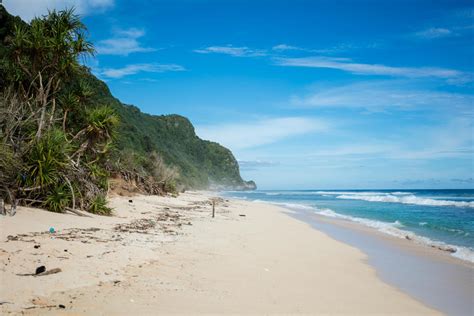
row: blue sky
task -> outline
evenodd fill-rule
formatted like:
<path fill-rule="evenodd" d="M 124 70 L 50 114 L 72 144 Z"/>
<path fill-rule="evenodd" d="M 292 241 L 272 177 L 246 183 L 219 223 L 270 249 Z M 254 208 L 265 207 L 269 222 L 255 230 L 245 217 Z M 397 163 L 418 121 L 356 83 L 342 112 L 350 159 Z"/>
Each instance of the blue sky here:
<path fill-rule="evenodd" d="M 153 114 L 177 113 L 189 117 L 201 138 L 216 141 L 230 148 L 240 163 L 243 178 L 255 180 L 261 189 L 415 188 L 473 188 L 474 160 L 474 74 L 474 7 L 471 1 L 234 1 L 174 0 L 138 1 L 107 0 L 3 0 L 8 10 L 27 19 L 51 9 L 74 5 L 83 17 L 97 50 L 96 58 L 86 60 L 94 73 L 108 84 L 113 94 L 123 102 L 136 105 L 143 111 Z"/>

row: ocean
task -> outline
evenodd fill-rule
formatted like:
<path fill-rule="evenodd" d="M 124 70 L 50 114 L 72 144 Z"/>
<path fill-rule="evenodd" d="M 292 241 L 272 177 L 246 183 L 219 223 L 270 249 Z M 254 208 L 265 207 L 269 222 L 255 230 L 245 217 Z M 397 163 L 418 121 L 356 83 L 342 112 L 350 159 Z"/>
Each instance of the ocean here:
<path fill-rule="evenodd" d="M 283 206 L 295 212 L 308 212 L 329 217 L 356 222 L 396 237 L 410 239 L 416 242 L 450 251 L 453 256 L 474 263 L 474 189 L 467 190 L 290 190 L 270 190 L 266 191 L 226 192 L 226 196 L 254 201 L 264 201 Z"/>

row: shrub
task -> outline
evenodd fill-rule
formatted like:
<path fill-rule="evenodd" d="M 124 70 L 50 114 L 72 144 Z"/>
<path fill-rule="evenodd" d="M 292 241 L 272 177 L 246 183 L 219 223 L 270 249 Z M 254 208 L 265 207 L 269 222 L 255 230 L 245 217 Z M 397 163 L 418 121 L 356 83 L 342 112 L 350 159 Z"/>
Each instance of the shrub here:
<path fill-rule="evenodd" d="M 112 213 L 112 208 L 108 207 L 107 205 L 107 201 L 105 195 L 98 194 L 91 202 L 88 211 L 95 214 L 102 215 L 111 215 Z"/>
<path fill-rule="evenodd" d="M 68 187 L 64 185 L 58 185 L 60 186 L 55 186 L 52 190 L 48 192 L 48 196 L 43 204 L 44 207 L 50 211 L 55 212 L 62 213 L 68 205 L 70 205 L 72 195 Z"/>
<path fill-rule="evenodd" d="M 54 129 L 46 133 L 38 140 L 34 141 L 29 152 L 25 155 L 26 163 L 26 169 L 22 178 L 26 185 L 46 187 L 53 184 L 58 183 L 61 172 L 64 170 L 68 163 L 68 155 L 71 151 L 71 147 L 67 141 L 63 132 L 58 129 Z"/>

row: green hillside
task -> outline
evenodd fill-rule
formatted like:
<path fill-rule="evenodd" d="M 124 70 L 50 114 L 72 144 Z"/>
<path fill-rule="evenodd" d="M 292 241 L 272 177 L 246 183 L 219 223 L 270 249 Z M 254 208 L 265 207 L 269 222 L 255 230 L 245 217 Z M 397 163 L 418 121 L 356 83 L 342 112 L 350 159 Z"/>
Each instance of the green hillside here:
<path fill-rule="evenodd" d="M 143 113 L 135 106 L 123 104 L 112 96 L 106 84 L 95 77 L 90 70 L 79 63 L 81 57 L 94 54 L 93 44 L 87 40 L 87 29 L 72 10 L 52 11 L 47 16 L 36 18 L 28 24 L 10 15 L 0 4 L 0 197 L 7 201 L 43 207 L 59 212 L 82 210 L 102 214 L 110 214 L 110 209 L 106 205 L 106 196 L 110 189 L 110 177 L 120 177 L 142 193 L 159 194 L 185 189 L 256 189 L 253 181 L 246 182 L 240 176 L 238 164 L 231 151 L 216 143 L 200 139 L 195 133 L 193 125 L 187 118 L 177 115 L 156 116 Z"/>
<path fill-rule="evenodd" d="M 253 182 L 244 182 L 240 176 L 238 164 L 231 151 L 217 143 L 200 139 L 195 133 L 193 125 L 187 118 L 179 115 L 163 115 L 159 116 L 151 115 L 142 112 L 136 107 L 132 105 L 125 105 L 112 96 L 106 84 L 85 70 L 81 76 L 89 81 L 94 90 L 94 101 L 98 104 L 109 104 L 115 109 L 121 120 L 116 141 L 117 149 L 121 151 L 132 151 L 137 154 L 145 156 L 155 151 L 163 157 L 166 163 L 179 167 L 178 183 L 186 187 L 204 189 L 209 188 L 246 189 L 252 189 L 254 186 Z"/>

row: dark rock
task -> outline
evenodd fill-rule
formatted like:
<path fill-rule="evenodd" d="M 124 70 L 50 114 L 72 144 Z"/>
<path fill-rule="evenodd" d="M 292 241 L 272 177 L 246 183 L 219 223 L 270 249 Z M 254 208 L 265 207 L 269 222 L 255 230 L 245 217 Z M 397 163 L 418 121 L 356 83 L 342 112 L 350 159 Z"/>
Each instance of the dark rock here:
<path fill-rule="evenodd" d="M 39 274 L 45 272 L 46 270 L 45 266 L 38 266 L 40 267 L 36 268 L 35 274 Z"/>
<path fill-rule="evenodd" d="M 127 202 L 132 203 L 133 203 L 133 200 L 130 200 Z"/>
<path fill-rule="evenodd" d="M 40 245 L 34 245 L 35 250 L 36 249 L 40 248 Z"/>
<path fill-rule="evenodd" d="M 66 308 L 65 305 L 61 304 L 59 304 L 58 307 L 62 309 L 65 309 Z"/>

